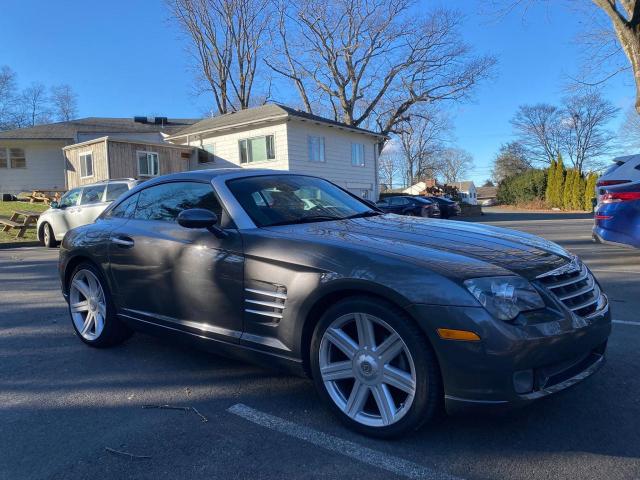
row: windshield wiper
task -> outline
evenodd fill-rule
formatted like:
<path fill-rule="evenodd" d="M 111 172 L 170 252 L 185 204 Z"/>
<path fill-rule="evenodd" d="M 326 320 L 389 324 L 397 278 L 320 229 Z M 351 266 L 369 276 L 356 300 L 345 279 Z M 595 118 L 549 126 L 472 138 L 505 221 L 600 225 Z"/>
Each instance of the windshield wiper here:
<path fill-rule="evenodd" d="M 376 216 L 382 215 L 384 213 L 371 210 L 351 215 L 346 217 L 342 217 L 341 219 L 344 220 L 349 219 L 362 218 Z"/>
<path fill-rule="evenodd" d="M 311 216 L 308 216 L 293 220 L 282 221 L 273 223 L 265 226 L 273 226 L 288 225 L 309 223 L 327 221 L 341 220 L 344 218 L 335 216 L 323 215 L 315 215 Z"/>

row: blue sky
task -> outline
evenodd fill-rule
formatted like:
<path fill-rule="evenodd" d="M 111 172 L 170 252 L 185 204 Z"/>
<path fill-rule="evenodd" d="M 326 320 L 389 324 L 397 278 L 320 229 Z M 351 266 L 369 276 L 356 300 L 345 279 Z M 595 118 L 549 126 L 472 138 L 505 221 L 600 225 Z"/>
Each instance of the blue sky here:
<path fill-rule="evenodd" d="M 21 87 L 37 80 L 48 85 L 63 83 L 71 84 L 79 96 L 79 112 L 81 116 L 107 116 L 160 115 L 176 117 L 200 117 L 206 110 L 206 99 L 195 97 L 189 60 L 184 41 L 169 19 L 163 0 L 111 0 L 107 2 L 95 2 L 71 0 L 2 0 L 0 19 L 0 65 L 8 65 L 17 72 Z M 520 10 L 500 18 L 485 15 L 480 6 L 491 3 L 485 0 L 425 1 L 426 5 L 448 4 L 465 13 L 464 38 L 477 52 L 495 55 L 499 62 L 493 77 L 478 89 L 472 102 L 451 107 L 457 145 L 473 154 L 475 166 L 469 177 L 479 183 L 489 176 L 493 158 L 501 143 L 511 140 L 510 118 L 519 104 L 558 101 L 564 96 L 563 87 L 568 76 L 579 70 L 582 47 L 574 42 L 583 25 L 579 16 L 568 8 L 550 12 L 543 6 L 530 9 L 525 20 Z M 622 109 L 619 119 L 633 101 L 634 90 L 629 76 L 618 76 L 607 86 L 606 97 Z M 611 127 L 617 129 L 618 120 Z"/>

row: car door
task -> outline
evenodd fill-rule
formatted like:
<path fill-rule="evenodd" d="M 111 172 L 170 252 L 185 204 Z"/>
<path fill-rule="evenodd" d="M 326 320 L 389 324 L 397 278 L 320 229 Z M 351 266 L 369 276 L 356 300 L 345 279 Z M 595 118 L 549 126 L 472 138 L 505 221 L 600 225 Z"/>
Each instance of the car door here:
<path fill-rule="evenodd" d="M 405 199 L 401 197 L 391 197 L 389 200 L 389 207 L 388 211 L 391 213 L 402 214 L 404 201 Z"/>
<path fill-rule="evenodd" d="M 108 205 L 104 199 L 106 184 L 100 185 L 85 186 L 80 198 L 79 205 L 74 209 L 76 210 L 75 214 L 72 218 L 73 224 L 73 228 L 83 225 L 93 223 L 100 214 L 105 210 Z"/>
<path fill-rule="evenodd" d="M 58 203 L 58 207 L 51 210 L 50 218 L 48 220 L 53 230 L 56 239 L 60 241 L 69 229 L 73 228 L 74 209 L 76 208 L 82 192 L 82 188 L 77 188 L 69 191 L 62 197 Z"/>
<path fill-rule="evenodd" d="M 109 252 L 110 274 L 116 287 L 115 298 L 120 312 L 132 318 L 199 335 L 237 342 L 242 332 L 243 276 L 244 262 L 241 237 L 222 208 L 210 183 L 179 181 L 151 186 L 139 192 L 135 210 L 128 221 L 112 231 Z M 219 238 L 206 229 L 187 229 L 176 223 L 179 212 L 190 208 L 207 208 L 217 214 L 226 233 L 225 238 Z"/>

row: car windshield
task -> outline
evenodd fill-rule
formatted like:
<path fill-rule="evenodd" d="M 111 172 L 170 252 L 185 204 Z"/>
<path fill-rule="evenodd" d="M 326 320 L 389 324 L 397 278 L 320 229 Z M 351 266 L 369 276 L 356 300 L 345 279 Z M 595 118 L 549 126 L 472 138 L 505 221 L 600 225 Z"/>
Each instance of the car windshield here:
<path fill-rule="evenodd" d="M 319 178 L 296 175 L 268 175 L 235 179 L 227 181 L 227 186 L 238 201 L 257 226 L 261 227 L 344 219 L 378 215 L 381 214 L 329 182 Z"/>

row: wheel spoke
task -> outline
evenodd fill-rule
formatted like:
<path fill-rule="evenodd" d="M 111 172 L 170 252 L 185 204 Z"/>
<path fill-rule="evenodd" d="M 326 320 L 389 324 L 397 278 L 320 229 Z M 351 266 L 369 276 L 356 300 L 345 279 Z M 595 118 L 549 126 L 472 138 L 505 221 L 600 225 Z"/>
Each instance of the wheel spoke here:
<path fill-rule="evenodd" d="M 94 319 L 95 327 L 94 331 L 96 335 L 100 334 L 104 326 L 104 318 L 100 313 L 96 313 L 95 315 L 94 313 Z"/>
<path fill-rule="evenodd" d="M 349 359 L 353 358 L 358 347 L 352 339 L 343 331 L 339 328 L 330 328 L 325 333 L 327 340 L 341 350 Z"/>
<path fill-rule="evenodd" d="M 71 285 L 75 288 L 88 300 L 91 296 L 89 285 L 83 282 L 78 279 L 74 279 Z"/>
<path fill-rule="evenodd" d="M 415 394 L 415 383 L 410 374 L 399 369 L 385 364 L 383 372 L 383 383 L 394 387 L 407 393 L 411 394 Z"/>
<path fill-rule="evenodd" d="M 384 340 L 376 350 L 376 352 L 381 358 L 384 364 L 391 362 L 396 356 L 400 354 L 403 349 L 403 343 L 401 339 L 398 334 L 392 333 L 388 338 Z"/>
<path fill-rule="evenodd" d="M 89 285 L 89 290 L 91 294 L 94 299 L 98 297 L 99 286 L 97 280 L 91 275 L 87 275 L 86 277 L 88 285 Z"/>
<path fill-rule="evenodd" d="M 368 347 L 372 349 L 375 348 L 375 337 L 374 333 L 373 324 L 365 313 L 356 313 L 355 317 L 357 329 L 359 344 L 360 347 Z"/>
<path fill-rule="evenodd" d="M 70 307 L 72 312 L 84 312 L 89 310 L 89 304 L 87 300 L 85 300 L 72 304 Z"/>
<path fill-rule="evenodd" d="M 332 381 L 355 377 L 354 376 L 353 369 L 351 361 L 342 361 L 333 363 L 321 368 L 322 377 L 324 381 Z"/>
<path fill-rule="evenodd" d="M 95 317 L 93 313 L 89 312 L 86 317 L 85 320 L 82 331 L 81 332 L 82 335 L 86 335 L 90 330 L 95 321 Z"/>
<path fill-rule="evenodd" d="M 384 425 L 388 425 L 393 422 L 393 418 L 396 411 L 395 403 L 386 385 L 382 384 L 371 387 L 372 394 L 377 405 Z"/>
<path fill-rule="evenodd" d="M 345 413 L 351 417 L 355 417 L 363 408 L 369 394 L 369 387 L 357 380 L 354 383 L 354 384 L 351 392 L 345 409 Z"/>

